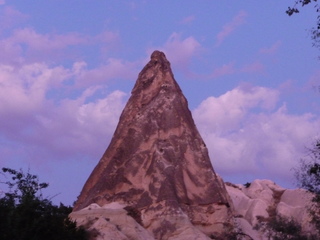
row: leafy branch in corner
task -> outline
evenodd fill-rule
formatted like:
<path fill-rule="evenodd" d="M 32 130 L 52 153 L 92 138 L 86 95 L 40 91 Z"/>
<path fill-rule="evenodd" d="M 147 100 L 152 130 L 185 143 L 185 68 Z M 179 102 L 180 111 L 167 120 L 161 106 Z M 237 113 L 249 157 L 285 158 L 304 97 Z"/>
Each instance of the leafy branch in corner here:
<path fill-rule="evenodd" d="M 311 38 L 313 42 L 313 46 L 320 49 L 320 6 L 317 2 L 319 1 L 317 0 L 296 0 L 295 3 L 293 7 L 288 7 L 287 11 L 286 9 L 286 13 L 288 16 L 292 16 L 294 14 L 300 13 L 299 7 L 303 7 L 307 5 L 313 5 L 315 10 L 318 14 L 316 24 L 316 26 L 311 28 L 310 32 L 311 34 Z"/>

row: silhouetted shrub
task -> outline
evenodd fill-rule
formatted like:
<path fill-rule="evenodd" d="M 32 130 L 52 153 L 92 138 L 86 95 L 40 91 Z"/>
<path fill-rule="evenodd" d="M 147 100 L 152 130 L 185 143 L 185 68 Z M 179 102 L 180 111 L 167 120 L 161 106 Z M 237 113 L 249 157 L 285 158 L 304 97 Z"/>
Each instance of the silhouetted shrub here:
<path fill-rule="evenodd" d="M 254 228 L 263 232 L 268 239 L 279 240 L 314 240 L 319 239 L 317 236 L 312 233 L 306 233 L 302 231 L 301 225 L 291 218 L 288 218 L 281 216 L 278 215 L 267 219 L 263 218 L 258 218 L 259 222 Z"/>
<path fill-rule="evenodd" d="M 294 169 L 295 176 L 297 180 L 298 186 L 306 189 L 314 194 L 311 205 L 310 204 L 309 210 L 312 220 L 312 224 L 313 224 L 318 235 L 320 235 L 320 140 L 316 140 L 308 150 L 309 154 L 305 158 L 300 160 L 300 163 L 298 167 Z"/>
<path fill-rule="evenodd" d="M 11 175 L 11 180 L 4 182 L 8 187 L 9 189 L 0 200 L 0 236 L 1 240 L 62 240 L 83 240 L 87 239 L 87 235 L 84 229 L 75 227 L 77 225 L 68 218 L 69 213 L 72 211 L 72 207 L 61 204 L 58 206 L 53 205 L 50 200 L 43 198 L 41 190 L 48 187 L 48 183 L 39 183 L 38 177 L 29 173 L 29 172 L 25 174 L 22 170 L 18 171 L 8 168 L 2 168 L 4 175 L 7 174 Z"/>

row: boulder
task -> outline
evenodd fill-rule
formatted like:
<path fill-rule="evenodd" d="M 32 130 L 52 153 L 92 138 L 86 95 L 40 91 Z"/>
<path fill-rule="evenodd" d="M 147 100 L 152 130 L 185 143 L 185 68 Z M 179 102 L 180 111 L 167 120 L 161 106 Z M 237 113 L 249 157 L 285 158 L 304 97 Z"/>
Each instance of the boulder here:
<path fill-rule="evenodd" d="M 70 218 L 77 222 L 77 226 L 82 226 L 89 231 L 92 237 L 97 240 L 102 240 L 106 239 L 111 240 L 127 240 L 131 239 L 142 240 L 149 240 L 154 239 L 151 233 L 150 233 L 139 224 L 138 224 L 134 218 L 130 216 L 124 208 L 124 206 L 118 203 L 112 203 L 106 205 L 102 207 L 96 204 L 92 204 L 85 208 L 81 210 L 74 212 L 70 213 Z"/>
<path fill-rule="evenodd" d="M 257 230 L 253 228 L 259 223 L 259 219 L 266 220 L 274 215 L 278 215 L 290 219 L 292 219 L 301 224 L 303 232 L 312 231 L 312 227 L 310 224 L 310 217 L 308 213 L 308 208 L 311 202 L 313 195 L 310 193 L 302 189 L 287 189 L 283 188 L 269 180 L 255 180 L 250 184 L 246 186 L 239 184 L 235 184 L 227 183 L 226 186 L 228 192 L 232 200 L 234 207 L 238 226 L 241 231 L 255 240 L 260 240 L 269 239 Z"/>
<path fill-rule="evenodd" d="M 308 208 L 312 200 L 313 196 L 311 193 L 303 189 L 289 189 L 285 190 L 281 197 L 280 201 L 276 208 L 277 214 L 281 215 L 285 217 L 291 218 L 300 223 L 301 223 L 302 228 L 306 231 L 310 231 L 312 230 L 312 226 L 310 223 L 311 218 L 308 212 Z"/>

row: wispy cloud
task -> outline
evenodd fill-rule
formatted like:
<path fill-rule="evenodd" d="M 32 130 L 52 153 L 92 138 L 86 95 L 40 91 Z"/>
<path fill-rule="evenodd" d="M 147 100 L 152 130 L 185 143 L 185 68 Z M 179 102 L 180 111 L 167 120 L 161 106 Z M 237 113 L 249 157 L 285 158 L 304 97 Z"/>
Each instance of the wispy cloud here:
<path fill-rule="evenodd" d="M 275 42 L 272 46 L 263 48 L 261 48 L 259 52 L 263 54 L 275 54 L 276 52 L 280 47 L 282 43 L 281 41 L 276 41 L 278 42 Z"/>
<path fill-rule="evenodd" d="M 164 45 L 165 46 L 158 48 L 163 51 L 164 51 L 168 59 L 170 59 L 170 62 L 176 66 L 176 67 L 184 69 L 187 68 L 192 58 L 193 57 L 199 53 L 201 49 L 201 44 L 192 36 L 183 39 L 180 34 L 174 32 L 168 39 Z"/>
<path fill-rule="evenodd" d="M 28 19 L 28 17 L 27 15 L 22 13 L 13 7 L 11 6 L 5 6 L 0 9 L 0 29 L 1 31 L 10 29 L 17 24 L 22 22 Z M 3 0 L 1 3 L 0 1 L 0 5 L 4 5 L 5 3 Z M 0 35 L 2 34 L 0 31 Z"/>
<path fill-rule="evenodd" d="M 26 28 L 22 29 L 19 29 L 14 32 L 11 38 L 12 42 L 19 44 L 26 44 L 29 48 L 40 51 L 53 50 L 62 49 L 66 47 L 71 45 L 75 45 L 87 43 L 89 39 L 76 33 L 69 33 L 64 35 L 50 34 L 41 34 L 37 33 L 34 29 L 30 28 Z"/>
<path fill-rule="evenodd" d="M 314 90 L 317 94 L 320 93 L 320 70 L 318 70 L 316 71 L 312 74 L 310 78 L 306 84 L 305 88 L 307 89 L 311 89 L 310 88 Z"/>
<path fill-rule="evenodd" d="M 234 67 L 234 62 L 230 62 L 232 63 L 225 64 L 220 67 L 215 68 L 212 73 L 207 77 L 211 79 L 214 78 L 218 78 L 225 75 L 229 75 L 235 73 L 236 71 Z"/>
<path fill-rule="evenodd" d="M 112 32 L 106 31 L 94 36 L 85 35 L 77 33 L 56 34 L 52 33 L 45 34 L 41 34 L 30 28 L 14 29 L 12 33 L 9 37 L 0 39 L 0 50 L 2 53 L 0 57 L 0 63 L 11 64 L 14 62 L 20 62 L 26 61 L 30 62 L 39 61 L 48 61 L 52 62 L 53 58 L 61 55 L 66 57 L 68 52 L 68 47 L 76 47 L 95 44 L 98 45 L 103 45 L 104 49 L 106 42 L 111 47 L 113 43 L 116 43 L 118 39 L 118 35 Z"/>
<path fill-rule="evenodd" d="M 192 22 L 196 19 L 194 15 L 189 15 L 191 16 L 188 16 L 182 19 L 179 23 L 182 24 L 188 24 Z"/>
<path fill-rule="evenodd" d="M 240 26 L 245 23 L 245 19 L 247 15 L 247 13 L 246 12 L 242 10 L 228 23 L 224 25 L 221 31 L 217 34 L 216 38 L 217 40 L 215 45 L 216 47 L 220 45 L 226 38 Z"/>
<path fill-rule="evenodd" d="M 78 62 L 74 63 L 73 68 L 75 72 L 76 86 L 81 87 L 81 88 L 91 86 L 96 84 L 101 85 L 99 84 L 104 84 L 108 81 L 114 79 L 112 80 L 127 79 L 135 79 L 138 73 L 139 62 L 130 62 L 119 59 L 109 58 L 106 63 L 97 67 L 92 69 L 88 69 L 86 62 Z"/>
<path fill-rule="evenodd" d="M 264 72 L 265 67 L 261 62 L 257 61 L 255 61 L 255 62 L 247 64 L 246 65 L 242 67 L 240 71 L 242 72 L 249 73 L 259 73 Z"/>

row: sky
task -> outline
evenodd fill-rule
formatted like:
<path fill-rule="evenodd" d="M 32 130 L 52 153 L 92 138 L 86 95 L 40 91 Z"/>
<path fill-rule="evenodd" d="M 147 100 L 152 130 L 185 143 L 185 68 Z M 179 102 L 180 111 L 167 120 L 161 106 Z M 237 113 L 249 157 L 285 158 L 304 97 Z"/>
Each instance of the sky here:
<path fill-rule="evenodd" d="M 320 117 L 319 99 L 320 95 L 320 51 L 313 47 L 308 29 L 315 26 L 317 14 L 311 6 L 304 7 L 300 13 L 288 18 L 284 11 L 293 4 L 293 0 L 244 1 L 232 0 L 227 1 L 191 0 L 134 1 L 78 0 L 46 0 L 40 1 L 0 0 L 0 167 L 8 167 L 38 175 L 41 182 L 49 182 L 49 187 L 43 194 L 55 203 L 73 204 L 80 192 L 85 182 L 107 148 L 120 116 L 140 71 L 149 60 L 151 53 L 155 50 L 163 50 L 171 64 L 175 78 L 187 99 L 197 127 L 207 146 L 214 169 L 226 181 L 243 184 L 258 179 L 269 179 L 286 188 L 295 187 L 292 168 L 296 167 L 300 159 L 307 157 L 307 148 L 319 137 Z M 0 181 L 9 180 L 0 174 Z M 0 183 L 0 190 L 5 188 Z"/>

